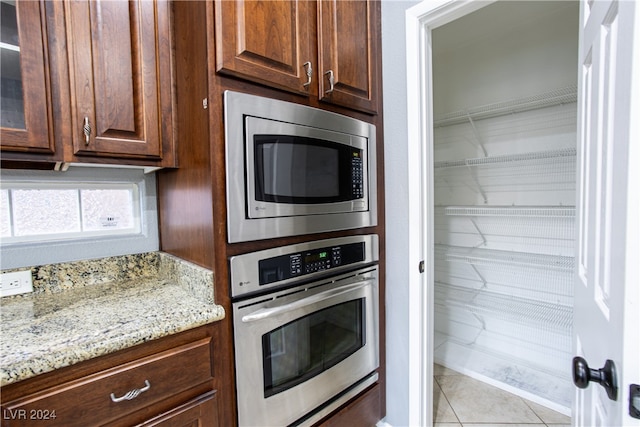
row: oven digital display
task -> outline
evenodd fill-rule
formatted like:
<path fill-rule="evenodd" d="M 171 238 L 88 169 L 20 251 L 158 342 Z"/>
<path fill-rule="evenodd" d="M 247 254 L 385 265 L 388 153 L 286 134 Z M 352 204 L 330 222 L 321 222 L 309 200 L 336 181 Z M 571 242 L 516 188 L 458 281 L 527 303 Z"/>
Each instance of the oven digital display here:
<path fill-rule="evenodd" d="M 322 252 L 307 254 L 305 257 L 305 264 L 308 263 L 312 263 L 325 260 L 328 256 L 328 252 L 326 251 L 322 251 Z"/>

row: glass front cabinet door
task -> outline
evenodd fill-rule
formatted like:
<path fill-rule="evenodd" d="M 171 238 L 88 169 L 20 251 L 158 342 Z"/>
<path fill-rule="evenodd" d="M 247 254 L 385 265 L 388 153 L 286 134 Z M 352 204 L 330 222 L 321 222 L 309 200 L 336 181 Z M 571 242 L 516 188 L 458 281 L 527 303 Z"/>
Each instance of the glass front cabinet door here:
<path fill-rule="evenodd" d="M 0 51 L 1 55 L 0 118 L 1 151 L 27 152 L 52 154 L 54 150 L 52 131 L 51 101 L 49 81 L 48 46 L 46 36 L 45 1 L 1 0 L 1 30 Z"/>

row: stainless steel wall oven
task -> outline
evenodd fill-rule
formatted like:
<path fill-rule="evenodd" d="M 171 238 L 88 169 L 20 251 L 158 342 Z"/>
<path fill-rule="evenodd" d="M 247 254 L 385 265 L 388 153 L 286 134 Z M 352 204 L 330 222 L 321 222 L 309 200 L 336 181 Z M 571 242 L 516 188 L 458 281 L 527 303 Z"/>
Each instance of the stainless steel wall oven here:
<path fill-rule="evenodd" d="M 225 94 L 225 135 L 228 239 L 230 243 L 371 226 L 377 225 L 376 141 L 374 125 L 342 115 L 292 103 L 228 91 Z"/>
<path fill-rule="evenodd" d="M 265 250 L 230 258 L 235 351 L 238 412 L 239 426 L 271 426 L 310 425 L 377 381 L 379 363 L 378 242 L 376 234 L 323 240 Z"/>

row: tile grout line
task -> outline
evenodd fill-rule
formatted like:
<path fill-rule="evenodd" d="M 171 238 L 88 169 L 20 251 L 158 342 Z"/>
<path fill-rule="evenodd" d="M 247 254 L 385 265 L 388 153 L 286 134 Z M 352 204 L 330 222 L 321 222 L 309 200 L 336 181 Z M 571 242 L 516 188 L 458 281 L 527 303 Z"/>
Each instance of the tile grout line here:
<path fill-rule="evenodd" d="M 540 421 L 542 423 L 546 426 L 547 426 L 547 423 L 538 415 L 537 411 L 528 404 L 527 400 L 520 397 L 520 398 L 523 402 L 535 415 Z"/>
<path fill-rule="evenodd" d="M 440 376 L 444 377 L 455 376 L 460 376 L 465 377 L 465 375 L 457 373 L 452 375 L 433 375 L 433 379 L 439 390 L 458 422 L 456 423 L 452 421 L 451 424 L 456 424 L 460 427 L 471 424 L 476 425 L 485 425 L 489 426 L 493 423 L 488 423 L 472 421 L 465 424 L 460 419 L 449 398 L 440 383 L 437 377 Z M 556 424 L 546 422 L 539 414 L 529 403 L 525 398 L 512 394 L 515 397 L 523 403 L 526 408 L 534 414 L 538 421 L 536 422 L 521 422 L 517 423 L 511 422 L 501 423 L 506 426 L 509 425 L 528 425 L 542 427 L 554 427 Z M 448 424 L 449 422 L 440 421 L 434 418 L 433 422 L 443 423 Z M 433 416 L 437 415 L 437 413 Z"/>
<path fill-rule="evenodd" d="M 436 381 L 437 385 L 452 411 L 457 420 L 459 425 L 462 426 L 462 423 L 460 419 L 455 410 L 451 404 L 448 397 L 447 396 L 436 377 L 437 376 L 433 376 L 434 381 Z M 434 420 L 434 423 L 438 421 Z"/>

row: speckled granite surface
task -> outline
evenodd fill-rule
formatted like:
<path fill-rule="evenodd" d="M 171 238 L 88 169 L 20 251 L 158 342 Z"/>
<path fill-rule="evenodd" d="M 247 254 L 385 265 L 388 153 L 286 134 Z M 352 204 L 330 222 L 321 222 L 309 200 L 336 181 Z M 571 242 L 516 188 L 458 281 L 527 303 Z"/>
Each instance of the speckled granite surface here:
<path fill-rule="evenodd" d="M 164 253 L 149 253 L 35 267 L 31 268 L 34 285 L 34 293 L 0 298 L 0 385 L 5 385 L 158 338 L 199 326 L 224 318 L 224 308 L 215 304 L 213 298 L 213 272 Z"/>

